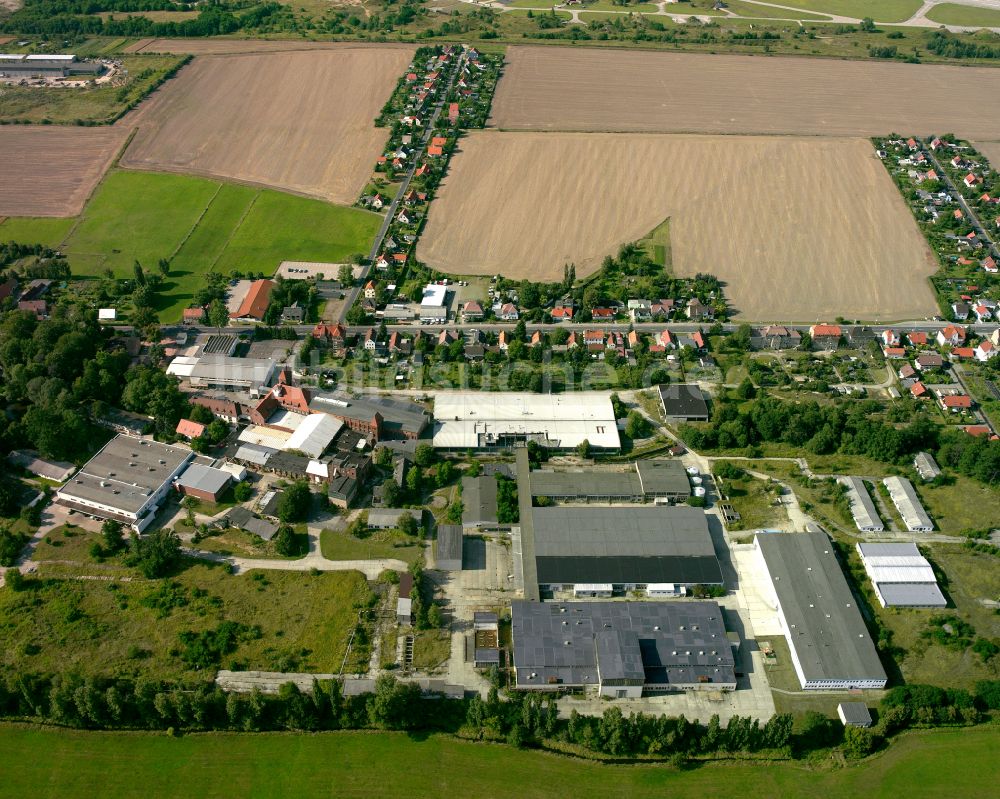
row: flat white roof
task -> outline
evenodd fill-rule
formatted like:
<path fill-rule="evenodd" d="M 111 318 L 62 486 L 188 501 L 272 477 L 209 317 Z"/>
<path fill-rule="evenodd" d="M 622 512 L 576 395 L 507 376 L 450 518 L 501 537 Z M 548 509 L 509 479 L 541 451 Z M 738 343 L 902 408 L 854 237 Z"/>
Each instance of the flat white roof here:
<path fill-rule="evenodd" d="M 436 284 L 429 284 L 423 288 L 423 297 L 421 303 L 422 306 L 444 306 L 446 302 L 447 286 Z"/>
<path fill-rule="evenodd" d="M 889 476 L 882 481 L 888 490 L 891 498 L 909 531 L 933 530 L 933 523 L 923 507 L 914 487 L 909 480 L 896 476 Z"/>
<path fill-rule="evenodd" d="M 536 394 L 532 393 L 459 391 L 436 394 L 434 407 L 435 427 L 433 443 L 436 448 L 477 448 L 482 436 L 544 434 L 564 449 L 573 448 L 586 439 L 593 446 L 606 449 L 619 449 L 620 441 L 609 392 L 575 392 L 564 394 Z"/>
<path fill-rule="evenodd" d="M 285 445 L 285 449 L 301 451 L 313 458 L 318 458 L 338 433 L 343 426 L 343 422 L 330 415 L 322 413 L 315 413 L 303 418 Z"/>
<path fill-rule="evenodd" d="M 288 432 L 254 425 L 250 425 L 240 432 L 238 439 L 245 443 L 254 444 L 277 450 L 283 450 L 287 448 L 287 444 L 292 434 Z"/>

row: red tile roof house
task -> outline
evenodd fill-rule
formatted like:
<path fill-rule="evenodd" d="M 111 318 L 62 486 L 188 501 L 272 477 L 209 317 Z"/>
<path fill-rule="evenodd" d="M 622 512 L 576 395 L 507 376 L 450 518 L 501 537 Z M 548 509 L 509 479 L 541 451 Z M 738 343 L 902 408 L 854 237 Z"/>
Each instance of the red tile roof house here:
<path fill-rule="evenodd" d="M 592 319 L 596 321 L 600 321 L 613 320 L 614 316 L 614 311 L 609 308 L 594 308 L 592 311 Z"/>
<path fill-rule="evenodd" d="M 971 409 L 972 405 L 971 397 L 967 395 L 949 395 L 941 397 L 940 404 L 942 409 L 954 412 L 960 412 L 963 410 Z"/>
<path fill-rule="evenodd" d="M 995 260 L 992 256 L 987 256 L 981 263 L 982 267 L 986 272 L 991 273 L 998 273 L 998 266 Z"/>
<path fill-rule="evenodd" d="M 585 330 L 583 336 L 583 344 L 589 351 L 600 351 L 604 349 L 605 336 L 602 330 Z"/>
<path fill-rule="evenodd" d="M 175 431 L 177 435 L 190 440 L 202 436 L 205 430 L 205 425 L 188 419 L 181 419 L 178 424 Z"/>
<path fill-rule="evenodd" d="M 900 379 L 906 379 L 914 377 L 917 373 L 913 366 L 907 363 L 902 367 L 898 371 L 898 375 Z"/>
<path fill-rule="evenodd" d="M 657 334 L 655 339 L 658 345 L 666 349 L 671 349 L 676 348 L 676 341 L 668 330 L 664 330 Z"/>
<path fill-rule="evenodd" d="M 810 327 L 809 331 L 813 341 L 817 346 L 830 347 L 834 349 L 838 347 L 842 332 L 839 325 L 818 324 Z"/>
<path fill-rule="evenodd" d="M 37 319 L 44 319 L 48 314 L 47 301 L 40 299 L 34 300 L 21 300 L 18 304 L 18 310 L 28 312 L 34 314 Z"/>
<path fill-rule="evenodd" d="M 897 347 L 900 343 L 900 339 L 897 333 L 890 329 L 882 331 L 881 337 L 884 347 Z"/>
<path fill-rule="evenodd" d="M 985 425 L 967 425 L 962 428 L 964 432 L 975 437 L 986 436 L 990 436 L 991 432 L 990 428 Z"/>
<path fill-rule="evenodd" d="M 954 347 L 965 343 L 966 333 L 964 328 L 952 325 L 949 325 L 938 332 L 936 339 L 938 344 L 942 346 L 950 345 Z"/>
<path fill-rule="evenodd" d="M 551 315 L 554 321 L 570 321 L 573 319 L 574 311 L 572 307 L 566 306 L 556 306 L 552 311 Z"/>
<path fill-rule="evenodd" d="M 883 349 L 884 357 L 888 359 L 899 359 L 904 358 L 906 354 L 906 350 L 901 347 L 887 347 Z"/>
<path fill-rule="evenodd" d="M 449 103 L 448 115 L 450 124 L 454 125 L 458 122 L 459 116 L 459 103 Z"/>
<path fill-rule="evenodd" d="M 970 347 L 954 347 L 951 351 L 951 358 L 959 360 L 965 360 L 974 358 L 974 349 Z"/>
<path fill-rule="evenodd" d="M 982 181 L 982 178 L 978 177 L 970 172 L 963 180 L 963 182 L 967 187 L 971 187 Z"/>
<path fill-rule="evenodd" d="M 924 384 L 919 381 L 910 386 L 911 395 L 915 398 L 923 397 L 928 395 L 929 391 Z"/>
<path fill-rule="evenodd" d="M 483 310 L 480 304 L 475 301 L 467 301 L 463 307 L 462 311 L 465 321 L 477 321 L 483 319 Z"/>
<path fill-rule="evenodd" d="M 917 347 L 918 346 L 926 346 L 928 341 L 926 332 L 911 332 L 907 334 L 907 338 L 911 346 Z"/>
<path fill-rule="evenodd" d="M 983 340 L 975 349 L 975 357 L 977 361 L 985 362 L 996 356 L 998 351 L 996 347 L 988 340 Z"/>
<path fill-rule="evenodd" d="M 509 348 L 510 334 L 506 331 L 501 331 L 498 335 L 498 347 L 501 351 L 505 351 Z"/>
<path fill-rule="evenodd" d="M 229 316 L 233 319 L 251 319 L 262 321 L 269 304 L 271 291 L 273 284 L 271 280 L 263 279 L 254 282 L 240 306 L 238 310 Z"/>
<path fill-rule="evenodd" d="M 182 316 L 184 324 L 195 324 L 204 320 L 205 316 L 205 309 L 202 307 L 195 307 L 193 308 L 187 308 L 183 310 L 183 314 Z"/>
<path fill-rule="evenodd" d="M 504 303 L 501 307 L 499 316 L 502 321 L 517 321 L 519 318 L 519 311 L 513 303 Z"/>

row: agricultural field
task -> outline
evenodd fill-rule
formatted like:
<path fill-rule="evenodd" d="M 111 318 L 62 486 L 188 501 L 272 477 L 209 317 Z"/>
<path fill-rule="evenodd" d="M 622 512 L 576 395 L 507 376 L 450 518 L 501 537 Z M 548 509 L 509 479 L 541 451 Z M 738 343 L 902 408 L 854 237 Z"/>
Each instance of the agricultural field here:
<path fill-rule="evenodd" d="M 492 109 L 492 124 L 501 129 L 551 131 L 691 132 L 860 136 L 883 135 L 894 130 L 949 131 L 970 138 L 995 138 L 995 120 L 1000 114 L 1000 69 L 811 59 L 762 58 L 749 56 L 665 53 L 581 48 L 510 47 L 503 78 L 499 82 Z M 974 105 L 977 114 L 966 113 Z"/>
<path fill-rule="evenodd" d="M 731 794 L 734 785 L 754 796 L 806 797 L 892 799 L 901 796 L 953 795 L 978 799 L 990 795 L 1000 774 L 994 753 L 1000 737 L 995 727 L 910 733 L 895 739 L 887 751 L 848 767 L 824 761 L 811 768 L 795 763 L 728 763 L 684 770 L 661 766 L 629 766 L 601 764 L 506 746 L 472 743 L 441 735 L 419 736 L 399 733 L 261 734 L 215 734 L 172 737 L 161 734 L 87 732 L 7 725 L 0 727 L 0 742 L 10 768 L 0 767 L 0 796 L 72 799 L 103 793 L 126 799 L 133 797 L 224 799 L 235 796 L 323 796 L 336 786 L 336 796 L 346 799 L 397 794 L 412 797 L 435 797 L 459 790 L 480 795 L 526 799 L 551 797 L 553 784 L 579 799 L 619 799 L 623 797 L 682 795 L 721 796 Z"/>
<path fill-rule="evenodd" d="M 0 119 L 9 122 L 77 125 L 82 123 L 91 124 L 106 124 L 114 121 L 137 104 L 181 65 L 182 58 L 174 55 L 132 55 L 123 57 L 117 54 L 130 76 L 125 85 L 109 84 L 77 89 L 18 86 L 3 86 L 0 92 Z"/>
<path fill-rule="evenodd" d="M 0 134 L 0 216 L 65 217 L 78 215 L 111 163 L 127 140 L 128 130 L 118 127 L 1 126 Z"/>
<path fill-rule="evenodd" d="M 976 141 L 971 143 L 978 151 L 988 159 L 991 165 L 996 169 L 1000 164 L 1000 141 Z"/>
<path fill-rule="evenodd" d="M 753 321 L 813 321 L 842 314 L 849 317 L 886 320 L 927 316 L 937 309 L 927 278 L 936 268 L 930 253 L 901 198 L 865 139 L 514 133 L 488 131 L 466 137 L 429 215 L 427 227 L 418 244 L 418 257 L 440 271 L 462 274 L 503 274 L 513 279 L 560 280 L 565 263 L 575 262 L 580 278 L 591 273 L 624 242 L 639 240 L 668 218 L 673 272 L 680 276 L 709 272 L 726 283 L 726 296 L 740 318 Z"/>
<path fill-rule="evenodd" d="M 134 118 L 139 130 L 122 159 L 123 166 L 231 179 L 351 205 L 365 184 L 389 133 L 375 128 L 372 121 L 412 57 L 412 48 L 363 48 L 199 58 Z"/>
<path fill-rule="evenodd" d="M 381 219 L 374 213 L 263 189 L 188 176 L 115 170 L 109 173 L 72 228 L 64 229 L 45 220 L 12 218 L 0 223 L 0 240 L 38 241 L 64 250 L 75 276 L 100 277 L 109 271 L 116 278 L 131 277 L 135 260 L 152 269 L 160 258 L 169 258 L 171 265 L 156 306 L 162 322 L 177 321 L 211 270 L 227 273 L 234 271 L 273 273 L 282 260 L 312 260 L 339 263 L 347 260 L 351 254 L 368 250 Z"/>
<path fill-rule="evenodd" d="M 124 52 L 133 53 L 165 53 L 203 55 L 216 55 L 302 51 L 307 50 L 332 50 L 339 51 L 375 49 L 380 51 L 406 49 L 394 44 L 382 45 L 359 42 L 341 42 L 280 39 L 247 39 L 209 38 L 190 39 L 176 38 L 147 38 L 136 41 L 126 47 Z"/>
<path fill-rule="evenodd" d="M 333 572 L 315 575 L 292 572 L 253 572 L 233 577 L 224 566 L 191 561 L 173 577 L 151 582 L 114 563 L 88 564 L 84 555 L 69 566 L 62 560 L 40 562 L 38 582 L 27 592 L 0 592 L 0 626 L 5 644 L 0 653 L 3 668 L 50 673 L 73 670 L 81 674 L 147 676 L 157 678 L 198 678 L 198 670 L 176 654 L 180 632 L 214 630 L 223 620 L 261 628 L 259 637 L 249 636 L 226 658 L 249 669 L 288 670 L 287 666 L 324 673 L 339 670 L 356 617 L 355 604 L 367 602 L 370 590 L 360 572 Z M 73 555 L 72 547 L 54 550 L 55 559 Z M 81 531 L 80 540 L 90 544 L 100 536 Z M 99 579 L 78 579 L 82 575 L 97 575 Z"/>

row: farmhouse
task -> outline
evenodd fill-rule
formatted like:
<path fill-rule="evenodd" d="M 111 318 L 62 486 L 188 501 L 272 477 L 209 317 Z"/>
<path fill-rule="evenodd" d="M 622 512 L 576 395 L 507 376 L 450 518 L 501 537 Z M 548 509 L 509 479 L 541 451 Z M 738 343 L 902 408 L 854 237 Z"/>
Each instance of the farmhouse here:
<path fill-rule="evenodd" d="M 516 689 L 550 691 L 571 688 L 596 687 L 603 698 L 637 698 L 646 694 L 687 690 L 736 690 L 734 651 L 724 628 L 721 608 L 714 602 L 694 602 L 679 604 L 647 602 L 593 602 L 537 603 L 513 601 L 511 623 Z"/>
<path fill-rule="evenodd" d="M 699 387 L 695 384 L 671 384 L 659 386 L 659 393 L 664 415 L 670 421 L 708 421 L 709 417 L 708 408 L 705 396 Z"/>
<path fill-rule="evenodd" d="M 256 321 L 262 321 L 269 305 L 270 295 L 273 285 L 272 280 L 262 279 L 253 282 L 248 292 L 237 310 L 230 314 L 230 318 L 235 320 Z"/>
<path fill-rule="evenodd" d="M 914 532 L 929 532 L 933 530 L 933 523 L 924 509 L 918 496 L 911 482 L 903 477 L 891 476 L 883 480 L 892 500 L 909 531 Z"/>
<path fill-rule="evenodd" d="M 846 487 L 851 511 L 855 523 L 858 529 L 863 532 L 884 532 L 884 525 L 867 490 L 863 478 L 851 476 L 843 476 L 837 478 L 840 483 Z"/>
<path fill-rule="evenodd" d="M 596 449 L 615 451 L 621 447 L 614 413 L 608 394 L 603 392 L 576 392 L 569 394 L 533 394 L 529 393 L 458 391 L 436 394 L 434 411 L 435 421 L 433 443 L 436 448 L 456 450 L 474 449 L 505 450 L 527 441 L 534 441 L 551 449 L 571 450 L 585 440 Z"/>
<path fill-rule="evenodd" d="M 915 543 L 857 543 L 856 548 L 882 607 L 945 607 L 947 603 L 937 584 L 932 568 L 927 560 L 922 556 Z"/>
<path fill-rule="evenodd" d="M 175 479 L 184 471 L 194 454 L 188 450 L 149 440 L 119 435 L 110 441 L 69 481 L 56 494 L 56 502 L 67 507 L 99 518 L 116 520 L 138 532 L 145 530 L 152 521 L 163 499 L 169 494 Z"/>
<path fill-rule="evenodd" d="M 771 601 L 776 610 L 790 650 L 794 668 L 803 690 L 829 690 L 863 688 L 885 688 L 887 677 L 837 558 L 830 540 L 824 533 L 758 534 L 754 541 L 759 567 L 772 588 Z"/>

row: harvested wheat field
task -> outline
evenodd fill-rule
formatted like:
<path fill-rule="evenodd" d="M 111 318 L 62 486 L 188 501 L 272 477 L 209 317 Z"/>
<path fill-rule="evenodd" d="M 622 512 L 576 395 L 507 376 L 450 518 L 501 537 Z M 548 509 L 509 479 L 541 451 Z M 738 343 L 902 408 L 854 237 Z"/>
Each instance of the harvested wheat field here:
<path fill-rule="evenodd" d="M 0 131 L 0 216 L 68 217 L 80 214 L 85 203 L 128 137 L 127 128 L 106 127 L 1 126 Z"/>
<path fill-rule="evenodd" d="M 360 42 L 342 42 L 295 40 L 233 39 L 220 38 L 182 39 L 144 38 L 131 44 L 123 50 L 127 53 L 154 53 L 212 55 L 287 52 L 295 51 L 371 49 L 392 50 L 406 49 L 411 53 L 413 48 L 405 48 L 400 45 L 390 44 L 386 45 Z"/>
<path fill-rule="evenodd" d="M 375 128 L 372 122 L 412 57 L 413 48 L 357 48 L 340 50 L 200 57 L 158 92 L 133 120 L 140 129 L 120 163 L 128 168 L 177 172 L 236 180 L 345 204 L 354 203 L 387 139 L 388 131 Z"/>
<path fill-rule="evenodd" d="M 975 148 L 986 157 L 990 164 L 995 169 L 1000 168 L 1000 141 L 986 142 L 981 141 L 971 142 Z"/>
<path fill-rule="evenodd" d="M 505 133 L 485 131 L 463 139 L 418 245 L 418 258 L 447 273 L 484 275 L 501 274 L 515 279 L 560 280 L 565 262 L 576 263 L 578 276 L 590 274 L 622 243 L 639 239 L 669 216 L 674 273 L 683 276 L 707 271 L 727 283 L 726 295 L 740 317 L 752 321 L 811 321 L 839 316 L 887 320 L 928 316 L 937 308 L 926 277 L 935 270 L 933 258 L 904 203 L 867 140 L 837 138 L 741 137 L 654 135 Z"/>
<path fill-rule="evenodd" d="M 671 53 L 552 47 L 509 47 L 507 64 L 493 103 L 493 124 L 502 129 L 533 130 L 726 133 L 874 136 L 896 131 L 927 135 L 936 131 L 951 131 L 966 137 L 995 138 L 1000 111 L 1000 69 L 802 58 Z"/>

